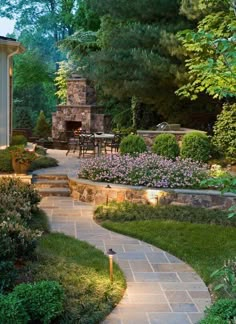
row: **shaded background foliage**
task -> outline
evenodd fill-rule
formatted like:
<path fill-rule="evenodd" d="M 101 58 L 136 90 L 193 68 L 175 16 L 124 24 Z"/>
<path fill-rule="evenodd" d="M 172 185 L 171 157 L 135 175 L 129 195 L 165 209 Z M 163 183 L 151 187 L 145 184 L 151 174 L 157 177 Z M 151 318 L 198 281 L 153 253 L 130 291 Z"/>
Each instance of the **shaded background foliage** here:
<path fill-rule="evenodd" d="M 199 74 L 193 73 L 189 75 L 185 60 L 195 58 L 195 50 L 199 53 L 201 61 L 209 73 L 209 82 L 214 82 L 213 77 L 215 72 L 212 65 L 206 64 L 210 58 L 196 48 L 189 51 L 192 43 L 187 40 L 194 34 L 195 39 L 201 39 L 199 31 L 207 31 L 211 28 L 222 31 L 220 36 L 227 37 L 232 30 L 234 13 L 233 8 L 235 1 L 227 0 L 222 1 L 204 0 L 149 0 L 147 6 L 147 0 L 134 1 L 82 0 L 35 0 L 31 1 L 13 0 L 6 1 L 0 0 L 1 9 L 0 16 L 17 19 L 14 35 L 27 48 L 27 52 L 15 58 L 14 94 L 15 98 L 14 106 L 16 126 L 24 108 L 28 110 L 33 127 L 42 109 L 48 121 L 57 104 L 65 100 L 65 80 L 74 70 L 93 81 L 97 91 L 98 103 L 106 108 L 106 113 L 111 115 L 114 127 L 127 127 L 132 125 L 139 128 L 155 127 L 160 121 L 177 122 L 185 126 L 206 129 L 213 124 L 227 97 L 213 99 L 203 86 L 198 93 L 195 102 L 178 96 L 175 92 L 180 88 L 184 89 L 181 94 L 188 97 L 189 93 L 185 87 L 193 87 L 192 83 L 199 78 Z M 221 28 L 221 16 L 227 17 L 228 30 Z M 186 29 L 184 43 L 175 35 Z"/>

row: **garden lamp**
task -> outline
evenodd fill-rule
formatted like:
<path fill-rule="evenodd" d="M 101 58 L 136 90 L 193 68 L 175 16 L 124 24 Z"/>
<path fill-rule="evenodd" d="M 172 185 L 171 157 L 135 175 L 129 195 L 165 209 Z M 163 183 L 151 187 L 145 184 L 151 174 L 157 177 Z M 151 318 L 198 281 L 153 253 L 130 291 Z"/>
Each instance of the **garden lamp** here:
<path fill-rule="evenodd" d="M 111 249 L 108 249 L 107 254 L 109 257 L 109 264 L 110 278 L 111 284 L 113 281 L 113 256 L 117 253 Z"/>
<path fill-rule="evenodd" d="M 109 196 L 108 192 L 107 191 L 106 200 L 106 205 L 108 205 L 108 202 L 109 198 L 108 200 Z M 111 189 L 111 186 L 109 184 L 104 188 L 108 189 Z"/>

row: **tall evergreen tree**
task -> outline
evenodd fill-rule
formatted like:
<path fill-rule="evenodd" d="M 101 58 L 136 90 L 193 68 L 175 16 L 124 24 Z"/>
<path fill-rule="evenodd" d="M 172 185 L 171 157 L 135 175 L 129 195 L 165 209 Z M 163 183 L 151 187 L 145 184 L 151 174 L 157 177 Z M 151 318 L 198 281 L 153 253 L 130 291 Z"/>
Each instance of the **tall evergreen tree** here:
<path fill-rule="evenodd" d="M 38 117 L 36 125 L 34 129 L 34 134 L 42 138 L 46 138 L 51 135 L 50 125 L 48 123 L 46 119 L 43 111 L 40 111 L 40 113 Z"/>
<path fill-rule="evenodd" d="M 131 98 L 135 96 L 142 102 L 150 104 L 157 104 L 163 101 L 163 96 L 175 98 L 174 91 L 178 86 L 179 82 L 179 78 L 183 69 L 183 57 L 180 50 L 178 52 L 178 45 L 174 35 L 178 31 L 187 26 L 186 19 L 178 15 L 179 7 L 178 2 L 173 0 L 165 1 L 151 1 L 148 6 L 146 0 L 125 2 L 127 1 L 111 2 L 106 0 L 88 1 L 92 9 L 102 15 L 102 20 L 101 27 L 98 33 L 98 44 L 102 50 L 91 53 L 89 58 L 86 72 L 95 83 L 100 85 L 107 94 L 111 94 L 119 98 Z"/>

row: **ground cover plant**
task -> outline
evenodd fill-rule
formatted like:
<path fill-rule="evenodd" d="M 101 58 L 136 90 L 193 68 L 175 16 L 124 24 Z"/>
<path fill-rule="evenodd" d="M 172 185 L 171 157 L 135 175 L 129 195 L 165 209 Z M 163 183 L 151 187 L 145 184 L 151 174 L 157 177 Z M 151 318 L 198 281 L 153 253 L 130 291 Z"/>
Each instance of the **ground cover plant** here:
<path fill-rule="evenodd" d="M 109 215 L 113 213 L 113 204 L 110 209 L 108 204 L 108 208 L 104 209 L 104 213 L 102 225 L 108 229 L 134 237 L 135 237 L 152 244 L 176 256 L 192 266 L 199 274 L 208 285 L 214 280 L 210 276 L 215 270 L 222 267 L 224 260 L 234 257 L 236 253 L 236 227 L 208 224 L 204 224 L 190 223 L 187 219 L 191 218 L 194 223 L 194 216 L 185 217 L 187 221 L 178 221 L 181 216 L 181 212 L 175 220 L 172 219 L 171 212 L 169 221 L 166 216 L 164 220 L 160 219 L 155 220 L 152 216 L 148 220 L 145 214 L 146 209 L 139 205 L 136 206 L 136 214 L 140 207 L 141 216 L 134 218 L 139 220 L 124 221 L 129 218 L 127 215 L 129 211 L 122 212 L 122 204 L 120 214 L 123 213 L 123 222 L 120 217 L 119 221 L 113 221 L 109 220 Z M 207 223 L 209 219 L 206 215 Z M 104 221 L 107 216 L 108 220 Z M 197 218 L 196 222 L 200 221 Z M 185 213 L 183 208 L 183 215 Z M 200 214 L 203 212 L 199 210 Z"/>
<path fill-rule="evenodd" d="M 172 220 L 180 222 L 188 222 L 198 224 L 214 224 L 226 226 L 232 226 L 236 227 L 236 218 L 228 218 L 228 214 L 227 211 L 217 210 L 218 209 L 209 210 L 205 208 L 198 208 L 190 206 L 159 205 L 154 206 L 150 205 L 144 205 L 132 203 L 127 201 L 122 203 L 110 202 L 109 205 L 102 205 L 98 206 L 95 212 L 96 220 L 100 222 L 109 220 L 113 222 L 139 221 L 146 220 Z"/>
<path fill-rule="evenodd" d="M 154 187 L 173 188 L 197 188 L 202 180 L 207 176 L 206 166 L 188 159 L 183 160 L 178 157 L 175 161 L 150 153 L 143 153 L 136 156 L 126 155 L 120 156 L 118 155 L 106 156 L 93 159 L 86 159 L 86 161 L 81 161 L 80 168 L 78 175 L 80 178 L 84 178 L 95 181 L 100 181 L 130 185 Z"/>

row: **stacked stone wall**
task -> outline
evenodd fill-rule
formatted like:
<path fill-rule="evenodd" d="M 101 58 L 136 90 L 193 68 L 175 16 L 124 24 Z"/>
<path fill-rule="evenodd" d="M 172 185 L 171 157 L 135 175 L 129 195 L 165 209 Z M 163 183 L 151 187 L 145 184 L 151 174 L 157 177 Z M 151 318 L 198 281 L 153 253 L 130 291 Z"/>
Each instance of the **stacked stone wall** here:
<path fill-rule="evenodd" d="M 186 205 L 198 207 L 212 208 L 226 210 L 234 204 L 236 204 L 236 195 L 230 193 L 222 195 L 220 192 L 212 190 L 199 190 L 175 189 L 171 190 L 165 189 L 160 189 L 141 187 L 126 186 L 113 184 L 102 183 L 94 182 L 82 179 L 69 179 L 69 183 L 72 197 L 77 200 L 90 203 L 97 205 L 107 203 L 111 201 L 123 202 L 126 201 L 143 204 L 162 205 Z"/>

